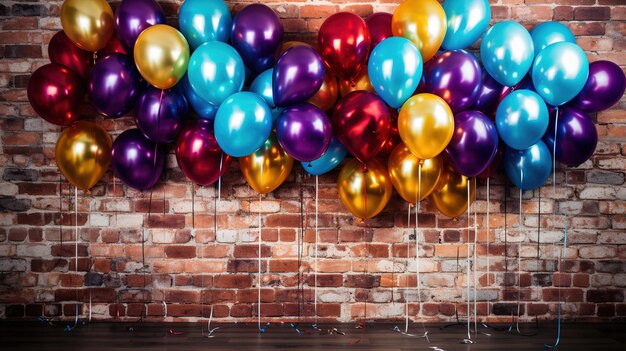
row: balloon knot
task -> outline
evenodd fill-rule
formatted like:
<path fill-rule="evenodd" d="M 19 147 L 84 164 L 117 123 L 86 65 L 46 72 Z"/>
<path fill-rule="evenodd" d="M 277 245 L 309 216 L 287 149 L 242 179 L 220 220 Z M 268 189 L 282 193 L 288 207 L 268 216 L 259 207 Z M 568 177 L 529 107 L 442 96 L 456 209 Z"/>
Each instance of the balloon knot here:
<path fill-rule="evenodd" d="M 351 87 L 351 88 L 355 88 L 356 87 L 356 83 L 355 81 L 351 79 L 349 82 Z"/>
<path fill-rule="evenodd" d="M 312 168 L 313 167 L 311 162 L 309 162 L 308 165 L 309 168 Z"/>
<path fill-rule="evenodd" d="M 366 164 L 364 162 L 363 167 L 363 172 L 366 173 L 368 172 L 368 169 Z"/>

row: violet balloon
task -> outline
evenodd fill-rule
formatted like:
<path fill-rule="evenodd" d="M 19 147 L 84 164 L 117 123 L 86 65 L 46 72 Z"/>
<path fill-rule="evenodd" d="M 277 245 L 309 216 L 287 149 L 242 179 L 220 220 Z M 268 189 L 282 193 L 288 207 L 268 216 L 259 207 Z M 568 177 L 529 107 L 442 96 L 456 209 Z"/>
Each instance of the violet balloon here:
<path fill-rule="evenodd" d="M 623 97 L 626 87 L 626 78 L 621 68 L 615 63 L 608 61 L 595 61 L 589 65 L 589 76 L 583 89 L 573 101 L 569 103 L 569 106 L 579 109 L 585 112 L 592 113 L 603 111 L 615 105 Z"/>
<path fill-rule="evenodd" d="M 365 21 L 369 30 L 371 38 L 371 46 L 370 51 L 374 49 L 375 46 L 385 39 L 393 36 L 391 23 L 393 15 L 389 13 L 382 12 L 378 12 L 371 15 L 366 18 Z"/>
<path fill-rule="evenodd" d="M 466 176 L 471 177 L 477 176 L 484 172 L 490 166 L 496 155 L 498 148 L 499 139 L 497 130 L 493 122 L 485 115 L 481 112 L 477 111 L 468 111 L 459 113 L 455 117 L 455 131 L 451 140 L 445 151 L 451 164 L 456 171 Z"/>
<path fill-rule="evenodd" d="M 120 54 L 112 54 L 102 59 L 98 60 L 92 70 L 89 88 L 90 100 L 97 112 L 109 118 L 118 118 L 129 112 L 134 106 L 140 93 L 143 83 L 140 75 L 131 59 L 127 56 Z"/>
<path fill-rule="evenodd" d="M 111 165 L 115 175 L 125 184 L 133 188 L 140 190 L 146 190 L 152 188 L 158 181 L 160 177 L 164 166 L 165 158 L 165 154 L 162 147 L 147 139 L 139 129 L 130 129 L 119 135 L 113 143 Z"/>
<path fill-rule="evenodd" d="M 593 154 L 597 145 L 598 137 L 597 131 L 592 119 L 583 112 L 574 108 L 566 107 L 558 110 L 558 126 L 556 129 L 556 160 L 568 166 L 578 166 L 588 160 Z M 552 108 L 548 129 L 543 139 L 552 154 L 554 152 L 556 111 Z"/>
<path fill-rule="evenodd" d="M 322 85 L 324 80 L 325 68 L 321 55 L 311 47 L 302 45 L 289 48 L 279 59 L 273 71 L 272 82 L 273 98 L 276 106 L 282 107 L 305 101 L 315 95 Z"/>
<path fill-rule="evenodd" d="M 145 136 L 154 142 L 161 144 L 170 143 L 175 141 L 183 127 L 188 114 L 188 103 L 182 92 L 174 90 L 163 91 L 153 87 L 148 87 L 141 95 L 138 101 L 135 120 L 138 128 L 142 131 Z"/>
<path fill-rule="evenodd" d="M 120 40 L 124 47 L 128 52 L 132 52 L 137 38 L 141 32 L 152 25 L 165 23 L 165 15 L 160 5 L 154 0 L 123 0 L 116 9 L 115 16 L 115 20 L 116 32 Z"/>
<path fill-rule="evenodd" d="M 302 103 L 287 108 L 282 112 L 277 122 L 276 131 L 278 140 L 285 152 L 297 160 L 303 162 L 308 162 L 316 160 L 324 154 L 329 146 L 333 136 L 331 123 L 325 113 L 315 106 L 309 103 Z"/>
<path fill-rule="evenodd" d="M 486 115 L 490 117 L 494 116 L 499 103 L 511 90 L 511 88 L 500 84 L 485 71 L 483 69 L 482 74 L 482 80 L 480 89 L 476 101 L 472 107 L 473 110 L 477 110 L 482 112 Z"/>

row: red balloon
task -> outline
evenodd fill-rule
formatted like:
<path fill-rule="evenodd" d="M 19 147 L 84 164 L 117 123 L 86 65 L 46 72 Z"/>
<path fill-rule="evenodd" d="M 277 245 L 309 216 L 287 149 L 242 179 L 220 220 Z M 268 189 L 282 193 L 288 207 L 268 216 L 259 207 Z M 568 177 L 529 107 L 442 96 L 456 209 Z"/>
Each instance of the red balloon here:
<path fill-rule="evenodd" d="M 98 58 L 103 58 L 109 55 L 118 53 L 121 54 L 126 55 L 128 54 L 116 33 L 114 34 L 104 48 L 98 51 L 97 54 Z"/>
<path fill-rule="evenodd" d="M 83 79 L 87 80 L 94 63 L 93 53 L 84 50 L 75 45 L 67 36 L 63 31 L 60 31 L 51 38 L 48 48 L 48 54 L 51 62 L 62 65 L 79 74 Z"/>
<path fill-rule="evenodd" d="M 53 63 L 42 66 L 33 73 L 29 81 L 27 92 L 29 101 L 35 112 L 48 122 L 59 125 L 67 126 L 79 118 L 81 106 L 86 92 L 86 88 L 79 75 L 62 65 Z"/>
<path fill-rule="evenodd" d="M 397 118 L 398 120 L 398 115 L 397 111 L 389 107 L 388 109 L 390 114 L 391 120 L 390 133 L 388 138 L 383 147 L 377 156 L 383 158 L 387 158 L 395 148 L 398 145 L 403 142 L 402 141 L 399 134 L 398 127 Z"/>
<path fill-rule="evenodd" d="M 343 80 L 353 81 L 363 65 L 367 65 L 367 61 L 371 45 L 371 41 L 370 34 L 365 21 L 355 14 L 347 12 L 340 12 L 330 16 L 325 20 L 320 28 L 318 38 L 318 46 L 322 56 L 329 67 Z"/>
<path fill-rule="evenodd" d="M 176 148 L 176 156 L 178 164 L 185 175 L 194 183 L 204 186 L 209 185 L 217 181 L 220 176 L 225 174 L 232 161 L 231 157 L 222 151 L 216 140 L 213 128 L 213 121 L 205 119 L 201 119 L 192 121 L 186 125 L 178 138 Z"/>
<path fill-rule="evenodd" d="M 392 21 L 392 14 L 383 12 L 379 12 L 368 16 L 365 20 L 369 30 L 371 38 L 371 47 L 372 49 L 382 41 L 388 38 L 393 36 L 391 23 Z"/>
<path fill-rule="evenodd" d="M 389 138 L 391 131 L 391 118 L 387 106 L 379 96 L 365 91 L 356 91 L 348 94 L 337 104 L 333 119 L 333 128 L 335 135 L 339 140 L 348 150 L 353 155 L 362 163 L 366 163 L 380 152 Z"/>

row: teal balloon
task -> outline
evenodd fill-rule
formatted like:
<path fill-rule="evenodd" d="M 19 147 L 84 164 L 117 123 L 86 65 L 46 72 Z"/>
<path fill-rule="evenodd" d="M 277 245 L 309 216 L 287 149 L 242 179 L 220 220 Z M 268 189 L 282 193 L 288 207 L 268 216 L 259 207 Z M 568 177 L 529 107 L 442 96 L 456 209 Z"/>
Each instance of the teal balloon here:
<path fill-rule="evenodd" d="M 348 151 L 334 136 L 328 148 L 324 154 L 316 160 L 309 162 L 301 162 L 303 169 L 308 173 L 312 175 L 321 175 L 331 171 L 339 165 L 347 155 Z"/>
<path fill-rule="evenodd" d="M 533 28 L 530 33 L 534 44 L 535 56 L 539 54 L 543 49 L 552 44 L 559 42 L 568 42 L 576 44 L 576 39 L 574 35 L 568 27 L 558 22 L 549 21 L 540 24 Z"/>
<path fill-rule="evenodd" d="M 547 103 L 553 106 L 560 106 L 570 101 L 580 93 L 586 84 L 589 74 L 589 63 L 585 54 L 581 48 L 575 44 L 568 42 L 558 42 L 547 47 L 540 52 L 535 59 L 532 70 L 532 80 L 536 90 Z"/>
<path fill-rule="evenodd" d="M 245 78 L 245 66 L 240 56 L 234 48 L 225 43 L 215 41 L 204 44 L 197 48 L 191 56 L 189 63 L 188 72 L 189 81 L 196 94 L 205 101 L 215 106 L 220 106 L 223 101 L 233 94 L 241 91 Z"/>
<path fill-rule="evenodd" d="M 515 22 L 509 21 L 505 21 L 496 24 L 488 30 L 483 39 L 481 44 L 480 53 L 484 67 L 491 76 L 499 83 L 505 86 L 512 87 L 518 84 L 529 71 L 533 63 L 534 55 L 534 46 L 532 38 L 526 29 L 521 25 Z"/>
<path fill-rule="evenodd" d="M 420 82 L 423 71 L 423 63 L 421 55 L 419 51 L 415 45 L 407 39 L 400 37 L 391 37 L 384 40 L 377 45 L 372 52 L 368 64 L 368 72 L 371 84 L 380 97 L 390 106 L 396 109 L 400 108 L 408 98 L 412 96 Z"/>
<path fill-rule="evenodd" d="M 515 186 L 523 190 L 533 190 L 543 185 L 549 177 L 552 171 L 552 160 L 550 152 L 543 141 L 538 142 L 525 150 L 518 150 L 507 148 L 504 154 L 504 159 L 503 164 L 508 178 Z"/>
<path fill-rule="evenodd" d="M 445 12 L 447 21 L 447 29 L 442 46 L 446 50 L 464 49 L 470 46 L 479 39 L 488 27 L 491 17 L 491 10 L 488 0 L 445 0 L 442 6 Z"/>
<path fill-rule="evenodd" d="M 185 75 L 181 81 L 183 92 L 187 100 L 191 106 L 193 110 L 200 118 L 213 120 L 217 111 L 217 107 L 205 101 L 201 98 L 196 93 L 191 86 L 187 75 Z"/>
<path fill-rule="evenodd" d="M 549 112 L 545 103 L 539 95 L 529 90 L 518 90 L 511 93 L 502 100 L 498 107 L 496 114 L 496 126 L 499 134 L 503 141 L 511 148 L 519 150 L 525 149 L 533 145 L 543 137 L 548 127 L 549 121 Z"/>
<path fill-rule="evenodd" d="M 251 154 L 261 147 L 269 137 L 272 129 L 272 114 L 265 100 L 260 96 L 251 92 L 239 92 L 229 97 L 222 103 L 217 112 L 214 123 L 215 136 L 218 143 L 224 152 L 231 156 L 238 157 L 243 157 Z"/>
<path fill-rule="evenodd" d="M 232 23 L 232 19 L 230 11 L 223 0 L 185 0 L 180 9 L 179 14 L 179 26 L 182 33 L 185 37 L 192 48 L 194 49 L 205 43 L 213 41 L 225 42 L 229 39 Z"/>
<path fill-rule="evenodd" d="M 253 92 L 259 95 L 264 98 L 268 105 L 272 109 L 276 107 L 274 102 L 273 95 L 272 85 L 273 69 L 268 69 L 257 76 L 254 80 L 250 86 L 249 91 Z"/>

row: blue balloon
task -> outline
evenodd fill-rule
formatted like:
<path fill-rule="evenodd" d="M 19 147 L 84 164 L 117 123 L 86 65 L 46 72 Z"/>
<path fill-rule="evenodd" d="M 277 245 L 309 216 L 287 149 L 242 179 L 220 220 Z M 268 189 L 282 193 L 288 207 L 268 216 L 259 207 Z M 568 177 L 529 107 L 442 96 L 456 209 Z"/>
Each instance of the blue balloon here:
<path fill-rule="evenodd" d="M 391 37 L 384 40 L 377 45 L 372 52 L 368 64 L 368 72 L 371 83 L 377 93 L 389 106 L 396 109 L 400 108 L 408 98 L 412 96 L 420 82 L 423 71 L 423 63 L 421 55 L 419 51 L 412 42 L 407 39 L 400 37 Z"/>
<path fill-rule="evenodd" d="M 540 96 L 529 90 L 518 90 L 511 93 L 501 101 L 496 113 L 496 126 L 501 139 L 511 148 L 519 150 L 524 150 L 536 143 L 543 137 L 547 129 L 549 122 L 549 112 L 547 106 Z"/>
<path fill-rule="evenodd" d="M 496 24 L 488 30 L 483 39 L 481 45 L 480 52 L 484 67 L 491 76 L 502 85 L 512 87 L 516 85 L 521 81 L 531 68 L 534 57 L 534 45 L 531 37 L 527 30 L 521 25 L 515 22 L 509 21 L 504 21 Z"/>
<path fill-rule="evenodd" d="M 532 70 L 532 80 L 536 90 L 547 103 L 553 106 L 561 106 L 575 98 L 583 89 L 587 81 L 589 74 L 589 63 L 585 54 L 581 48 L 575 44 L 568 42 L 558 42 L 547 47 L 540 52 L 535 59 Z"/>
<path fill-rule="evenodd" d="M 552 169 L 552 158 L 549 150 L 543 141 L 539 141 L 526 150 L 515 150 L 508 147 L 505 152 L 503 164 L 508 178 L 514 185 L 523 190 L 533 190 L 543 185 L 550 176 Z"/>
<path fill-rule="evenodd" d="M 227 98 L 219 108 L 216 115 L 214 123 L 214 129 L 216 138 L 219 145 L 227 154 L 236 157 L 242 157 L 250 155 L 262 146 L 269 137 L 272 129 L 272 115 L 270 109 L 264 99 L 260 96 L 254 93 L 248 92 L 239 92 Z"/>
<path fill-rule="evenodd" d="M 530 34 L 532 38 L 534 45 L 535 56 L 539 54 L 543 49 L 552 44 L 559 42 L 568 42 L 576 44 L 576 40 L 574 35 L 568 27 L 558 22 L 548 21 L 550 22 L 545 22 L 538 25 L 531 30 Z"/>
<path fill-rule="evenodd" d="M 491 12 L 488 0 L 445 0 L 442 6 L 446 14 L 447 24 L 447 31 L 442 46 L 447 50 L 465 49 L 478 40 L 488 27 L 491 17 Z"/>
<path fill-rule="evenodd" d="M 188 78 L 186 74 L 179 84 L 182 85 L 182 91 L 187 99 L 192 108 L 200 118 L 213 120 L 217 111 L 217 107 L 205 101 L 197 95 L 191 86 Z"/>
<path fill-rule="evenodd" d="M 179 26 L 181 31 L 187 40 L 190 46 L 194 49 L 207 42 L 214 41 L 226 42 L 229 38 L 232 24 L 232 20 L 230 11 L 223 0 L 185 0 L 180 9 L 179 14 Z"/>
<path fill-rule="evenodd" d="M 348 153 L 346 149 L 334 136 L 328 148 L 324 154 L 316 160 L 309 162 L 303 162 L 301 163 L 304 170 L 311 175 L 322 175 L 334 169 L 341 163 Z"/>
<path fill-rule="evenodd" d="M 250 86 L 249 91 L 257 94 L 264 98 L 268 105 L 272 109 L 276 107 L 274 102 L 273 95 L 272 85 L 273 73 L 273 67 L 263 72 L 256 77 Z"/>

